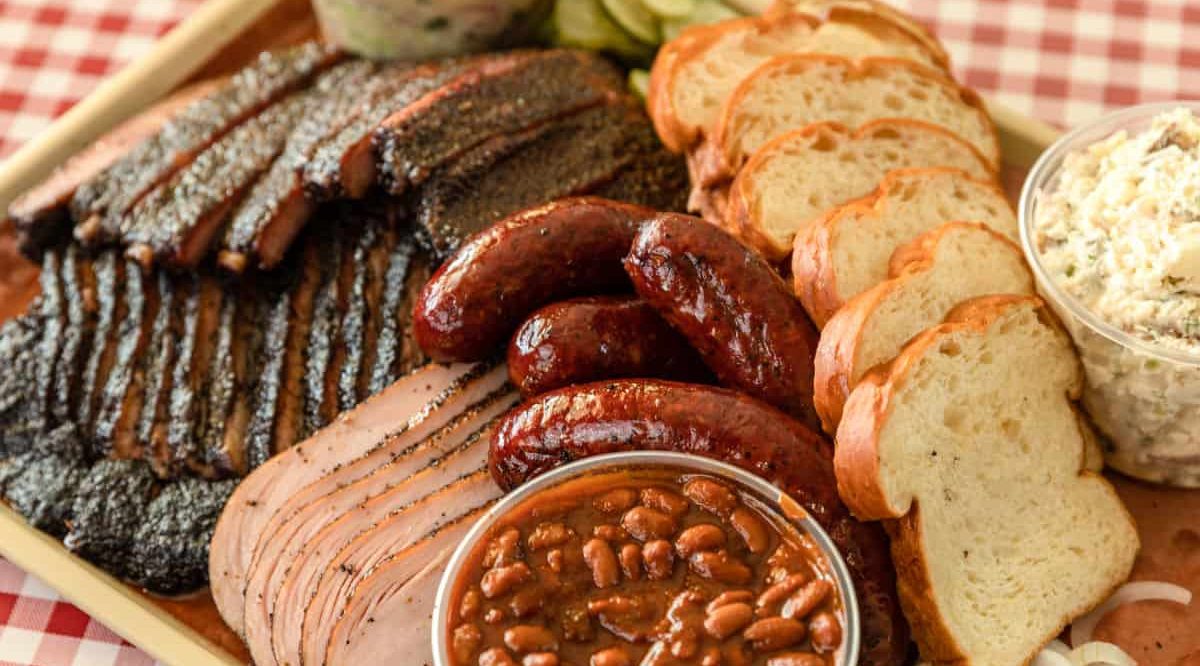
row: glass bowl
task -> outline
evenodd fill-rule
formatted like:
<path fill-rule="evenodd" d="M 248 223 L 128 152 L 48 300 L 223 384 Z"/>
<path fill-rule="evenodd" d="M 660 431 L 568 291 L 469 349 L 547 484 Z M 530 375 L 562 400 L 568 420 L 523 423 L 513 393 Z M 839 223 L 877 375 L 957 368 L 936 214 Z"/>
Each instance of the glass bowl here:
<path fill-rule="evenodd" d="M 1141 104 L 1103 117 L 1065 134 L 1042 154 L 1025 181 L 1018 208 L 1022 246 L 1041 293 L 1059 315 L 1079 350 L 1086 376 L 1083 405 L 1107 440 L 1103 445 L 1106 463 L 1127 475 L 1149 481 L 1184 487 L 1200 487 L 1200 354 L 1167 347 L 1126 333 L 1103 319 L 1061 286 L 1042 262 L 1037 224 L 1038 205 L 1042 198 L 1054 192 L 1067 156 L 1124 129 L 1132 137 L 1149 128 L 1156 115 L 1184 106 L 1200 115 L 1200 101 Z"/>
<path fill-rule="evenodd" d="M 633 468 L 662 468 L 707 475 L 724 480 L 756 499 L 780 518 L 788 521 L 811 539 L 824 558 L 827 571 L 841 598 L 844 617 L 842 646 L 834 653 L 838 666 L 857 665 L 860 646 L 860 630 L 858 604 L 851 577 L 844 561 L 825 531 L 799 504 L 769 482 L 740 468 L 708 458 L 683 453 L 638 451 L 608 454 L 583 459 L 552 470 L 520 486 L 497 503 L 475 524 L 454 552 L 440 582 L 433 611 L 432 636 L 435 666 L 450 666 L 449 645 L 449 609 L 458 575 L 480 542 L 487 537 L 500 519 L 541 491 L 584 476 Z"/>

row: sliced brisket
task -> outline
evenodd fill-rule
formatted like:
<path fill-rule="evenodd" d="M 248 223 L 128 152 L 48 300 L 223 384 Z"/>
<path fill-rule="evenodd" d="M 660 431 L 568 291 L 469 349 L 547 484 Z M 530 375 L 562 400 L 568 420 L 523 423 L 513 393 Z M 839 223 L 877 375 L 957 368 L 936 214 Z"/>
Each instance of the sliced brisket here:
<path fill-rule="evenodd" d="M 165 181 L 229 131 L 288 93 L 305 85 L 314 74 L 336 63 L 342 56 L 339 51 L 315 42 L 311 42 L 281 52 L 264 53 L 253 63 L 236 74 L 218 90 L 187 105 L 156 134 L 142 143 L 76 190 L 71 206 L 77 225 L 76 234 L 82 241 L 91 242 L 120 237 L 120 222 L 149 191 Z"/>
<path fill-rule="evenodd" d="M 380 306 L 380 321 L 368 389 L 368 393 L 372 395 L 381 391 L 398 378 L 405 339 L 403 339 L 405 325 L 412 318 L 407 281 L 411 270 L 417 268 L 414 264 L 419 261 L 415 256 L 419 251 L 412 236 L 406 235 L 399 239 L 389 254 L 384 280 L 385 285 Z"/>
<path fill-rule="evenodd" d="M 137 440 L 142 445 L 143 456 L 159 476 L 166 477 L 172 473 L 173 461 L 167 440 L 174 360 L 180 345 L 187 299 L 182 280 L 174 280 L 166 272 L 159 272 L 155 279 L 158 303 L 149 341 L 144 351 L 141 369 L 144 387 L 141 412 L 137 424 Z"/>
<path fill-rule="evenodd" d="M 38 353 L 37 371 L 33 382 L 35 391 L 31 403 L 30 418 L 48 427 L 52 421 L 52 403 L 57 402 L 54 394 L 56 365 L 60 357 L 68 324 L 67 306 L 63 291 L 62 276 L 63 250 L 51 250 L 44 255 L 40 277 L 41 293 L 34 306 L 42 322 L 42 338 Z"/>
<path fill-rule="evenodd" d="M 616 68 L 597 56 L 583 52 L 562 50 L 512 53 L 484 60 L 435 92 L 389 116 L 376 131 L 375 142 L 380 162 L 381 177 L 391 192 L 398 194 L 424 181 L 436 169 L 489 138 L 510 134 L 586 108 L 602 104 L 622 95 L 624 84 Z"/>
<path fill-rule="evenodd" d="M 339 65 L 317 78 L 310 92 L 316 101 L 305 113 L 287 137 L 283 151 L 235 210 L 221 244 L 220 263 L 228 269 L 239 274 L 250 263 L 264 269 L 274 267 L 312 213 L 313 205 L 303 190 L 302 171 L 318 144 L 334 135 L 356 116 L 362 105 L 362 87 L 379 76 L 378 67 L 369 61 L 356 60 Z"/>
<path fill-rule="evenodd" d="M 54 372 L 52 415 L 55 421 L 60 423 L 72 421 L 79 416 L 79 402 L 83 381 L 83 374 L 91 342 L 91 335 L 95 322 L 96 309 L 95 288 L 91 260 L 85 257 L 77 245 L 69 244 L 64 251 L 61 269 L 61 284 L 67 311 L 67 324 L 63 333 L 62 351 Z"/>
<path fill-rule="evenodd" d="M 93 433 L 92 426 L 96 422 L 102 403 L 101 399 L 116 352 L 117 343 L 116 333 L 125 315 L 124 299 L 120 297 L 124 289 L 125 271 L 125 261 L 117 252 L 104 251 L 93 262 L 96 315 L 91 344 L 84 372 L 80 395 L 78 424 L 81 432 L 89 436 Z"/>
<path fill-rule="evenodd" d="M 139 369 L 152 334 L 158 307 L 158 296 L 154 279 L 145 277 L 131 261 L 126 265 L 123 295 L 123 315 L 115 327 L 116 337 L 112 360 L 100 398 L 100 404 L 93 430 L 98 452 L 102 455 L 123 459 L 141 456 L 136 427 L 144 395 L 142 390 L 143 376 Z"/>

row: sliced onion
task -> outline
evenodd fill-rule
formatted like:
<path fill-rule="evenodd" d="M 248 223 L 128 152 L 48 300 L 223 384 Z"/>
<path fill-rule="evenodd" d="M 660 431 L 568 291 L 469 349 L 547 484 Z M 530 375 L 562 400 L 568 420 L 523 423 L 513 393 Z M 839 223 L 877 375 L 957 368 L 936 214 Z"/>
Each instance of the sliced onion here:
<path fill-rule="evenodd" d="M 1064 656 L 1069 655 L 1072 649 L 1059 639 L 1054 639 L 1048 644 L 1047 644 L 1045 649 L 1055 652 Z"/>
<path fill-rule="evenodd" d="M 1190 603 L 1192 595 L 1189 589 L 1174 584 L 1160 581 L 1138 581 L 1124 584 L 1102 604 L 1091 612 L 1075 621 L 1071 627 L 1070 636 L 1072 646 L 1080 647 L 1090 642 L 1094 630 L 1104 616 L 1120 605 L 1145 600 L 1167 600 L 1186 605 Z"/>
<path fill-rule="evenodd" d="M 1136 662 L 1126 653 L 1114 644 L 1098 641 L 1094 641 L 1083 644 L 1070 652 L 1070 661 L 1079 666 L 1090 666 L 1094 664 L 1117 666 L 1137 666 Z"/>
<path fill-rule="evenodd" d="M 1030 666 L 1074 666 L 1073 662 L 1065 655 L 1049 647 L 1047 647 L 1036 655 Z"/>

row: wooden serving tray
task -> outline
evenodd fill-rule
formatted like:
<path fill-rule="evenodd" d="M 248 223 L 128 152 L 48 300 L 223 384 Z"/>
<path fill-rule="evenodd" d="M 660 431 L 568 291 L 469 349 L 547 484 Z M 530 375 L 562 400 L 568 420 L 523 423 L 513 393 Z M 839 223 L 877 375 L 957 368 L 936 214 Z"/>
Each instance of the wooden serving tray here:
<path fill-rule="evenodd" d="M 98 98 L 130 91 L 134 73 L 174 83 L 154 92 L 161 95 L 188 82 L 235 71 L 260 51 L 302 41 L 318 33 L 309 0 L 210 0 L 195 16 L 166 37 L 159 47 L 116 77 L 118 85 L 99 90 L 19 154 L 0 168 L 0 202 L 6 205 L 15 181 L 47 172 L 88 141 L 78 132 L 55 131 L 95 126 L 98 132 L 119 122 Z M 77 606 L 167 665 L 244 664 L 249 658 L 243 643 L 221 622 L 207 589 L 182 599 L 164 599 L 145 594 L 68 552 L 59 541 L 30 527 L 15 512 L 0 503 L 0 555 L 42 579 Z M 1143 547 L 1132 578 L 1164 580 L 1191 586 L 1200 599 L 1200 548 L 1200 491 L 1169 490 L 1109 475 L 1139 524 Z M 1163 602 L 1142 602 L 1114 611 L 1098 629 L 1097 638 L 1118 643 L 1144 666 L 1200 666 L 1200 604 L 1200 600 L 1186 608 Z M 1005 180 L 1014 201 L 1028 168 L 1059 133 L 1054 128 L 992 103 L 988 108 L 999 130 L 1006 166 Z M 38 268 L 19 256 L 11 228 L 0 228 L 0 322 L 23 311 L 37 293 Z M 155 102 L 154 96 L 143 95 L 139 107 L 125 110 L 126 115 Z M 189 71 L 181 71 L 179 53 L 186 52 Z M 205 48 L 208 57 L 196 57 L 195 48 Z"/>

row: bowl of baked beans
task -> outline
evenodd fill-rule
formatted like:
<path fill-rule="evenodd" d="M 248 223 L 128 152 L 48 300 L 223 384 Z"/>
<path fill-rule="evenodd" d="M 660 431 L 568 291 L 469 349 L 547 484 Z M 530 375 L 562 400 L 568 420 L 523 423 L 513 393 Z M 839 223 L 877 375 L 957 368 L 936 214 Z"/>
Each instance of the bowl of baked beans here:
<path fill-rule="evenodd" d="M 703 457 L 668 452 L 630 452 L 598 456 L 563 466 L 532 480 L 502 499 L 473 527 L 453 555 L 439 587 L 433 618 L 433 650 L 437 666 L 618 666 L 684 664 L 707 666 L 843 666 L 857 663 L 859 638 L 857 602 L 846 565 L 826 533 L 795 501 L 763 479 L 737 467 Z"/>

